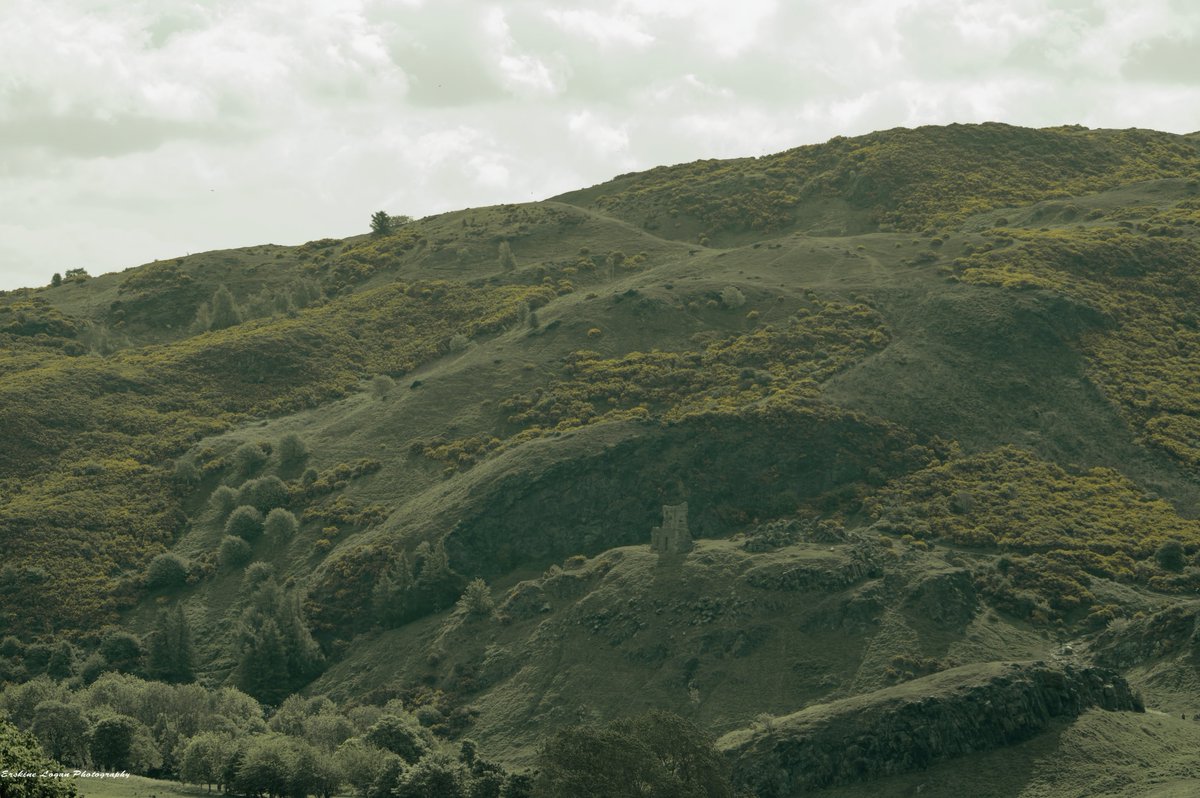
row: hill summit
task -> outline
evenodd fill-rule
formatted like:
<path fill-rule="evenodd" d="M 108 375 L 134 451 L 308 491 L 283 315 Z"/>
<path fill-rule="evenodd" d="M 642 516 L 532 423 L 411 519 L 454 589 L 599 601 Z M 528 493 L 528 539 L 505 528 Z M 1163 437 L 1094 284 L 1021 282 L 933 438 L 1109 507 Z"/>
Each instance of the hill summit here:
<path fill-rule="evenodd" d="M 402 701 L 445 740 L 469 736 L 505 763 L 528 763 L 551 731 L 666 708 L 715 735 L 762 796 L 794 788 L 854 791 L 923 767 L 943 768 L 1093 726 L 1133 739 L 1161 733 L 1163 762 L 1190 727 L 1151 728 L 1122 714 L 1141 707 L 1187 717 L 1200 711 L 1195 617 L 1200 580 L 1200 400 L 1195 377 L 1200 358 L 1200 138 L 1148 131 L 981 124 L 892 130 L 751 158 L 658 167 L 542 201 L 391 220 L 369 235 L 196 254 L 94 278 L 81 271 L 0 296 L 0 636 L 0 679 L 19 684 L 49 672 L 52 651 L 71 653 L 59 677 L 89 682 L 109 670 L 163 677 L 149 659 L 170 615 L 187 628 L 191 674 L 208 686 L 233 685 L 273 707 L 296 691 L 353 706 Z M 852 753 L 838 730 L 890 740 L 901 716 L 921 734 L 913 702 L 936 702 L 951 729 L 975 729 L 970 702 L 994 689 L 1009 702 L 1061 702 L 1017 730 L 933 746 L 927 761 Z M 807 783 L 788 746 L 819 737 L 830 780 Z M 650 547 L 666 506 L 673 544 Z M 1200 775 L 1180 765 L 1170 776 L 1193 786 Z M 776 783 L 761 762 L 791 774 Z"/>

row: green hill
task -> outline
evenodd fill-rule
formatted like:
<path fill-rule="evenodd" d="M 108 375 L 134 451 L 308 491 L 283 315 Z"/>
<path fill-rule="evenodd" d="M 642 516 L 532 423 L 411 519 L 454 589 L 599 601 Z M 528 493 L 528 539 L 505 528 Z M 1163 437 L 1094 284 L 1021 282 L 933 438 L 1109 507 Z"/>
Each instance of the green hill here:
<path fill-rule="evenodd" d="M 180 607 L 193 637 L 195 671 L 203 684 L 243 686 L 267 616 L 283 639 L 279 679 L 255 682 L 271 704 L 293 689 L 351 706 L 401 701 L 448 739 L 469 736 L 506 764 L 530 763 L 540 741 L 557 729 L 664 707 L 719 735 L 964 667 L 1062 656 L 1125 676 L 1153 711 L 1197 713 L 1196 632 L 1182 620 L 1200 588 L 1200 409 L 1195 376 L 1200 359 L 1200 145 L 1194 135 L 985 124 L 881 132 L 756 158 L 661 167 L 538 203 L 470 209 L 400 224 L 385 235 L 206 253 L 0 295 L 0 638 L 0 680 L 22 683 L 50 669 L 50 651 L 70 643 L 76 679 L 150 666 L 118 662 L 117 629 L 154 641 L 161 609 Z M 1082 762 L 1109 749 L 1072 735 L 1147 735 L 1158 741 L 1143 756 L 1173 761 L 1191 726 L 1089 712 L 961 760 L 1031 762 L 1055 749 Z M 696 549 L 677 560 L 653 555 L 647 545 L 663 505 L 686 501 Z M 469 612 L 459 600 L 475 578 L 486 585 L 495 611 Z M 915 775 L 876 773 L 895 795 L 919 786 Z M 1001 795 L 1058 795 L 1036 778 Z M 947 781 L 959 761 L 950 756 L 928 772 Z M 1197 776 L 1171 766 L 1161 782 Z"/>

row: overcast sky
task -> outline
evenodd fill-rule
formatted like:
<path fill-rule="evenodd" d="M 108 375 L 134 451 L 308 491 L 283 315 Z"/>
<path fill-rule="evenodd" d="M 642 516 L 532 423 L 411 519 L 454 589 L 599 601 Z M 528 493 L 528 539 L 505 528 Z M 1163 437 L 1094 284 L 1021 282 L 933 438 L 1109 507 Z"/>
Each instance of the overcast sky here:
<path fill-rule="evenodd" d="M 1200 130 L 1200 4 L 1192 0 L 728 0 L 523 0 L 495 3 L 460 0 L 0 0 L 0 288 L 47 284 L 52 273 L 81 266 L 94 274 L 188 253 L 262 243 L 288 244 L 365 232 L 375 209 L 418 216 L 469 206 L 533 200 L 603 181 L 618 173 L 701 158 L 752 155 L 895 126 L 994 120 L 1033 126 L 1078 123 L 1094 127 L 1147 127 L 1179 132 Z"/>

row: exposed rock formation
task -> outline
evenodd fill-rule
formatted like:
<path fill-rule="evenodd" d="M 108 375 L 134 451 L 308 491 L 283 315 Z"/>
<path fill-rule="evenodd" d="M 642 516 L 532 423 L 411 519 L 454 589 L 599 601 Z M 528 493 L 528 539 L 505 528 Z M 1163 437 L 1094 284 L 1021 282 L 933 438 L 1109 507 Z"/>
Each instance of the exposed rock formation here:
<path fill-rule="evenodd" d="M 1074 717 L 1094 705 L 1109 710 L 1142 711 L 1143 707 L 1123 678 L 1113 672 L 1036 663 L 982 663 L 956 668 L 879 691 L 805 709 L 765 724 L 762 728 L 733 732 L 720 739 L 720 746 L 732 762 L 736 785 L 762 798 L 783 798 L 833 785 L 921 769 L 939 761 L 1018 742 L 1040 732 L 1054 717 Z"/>

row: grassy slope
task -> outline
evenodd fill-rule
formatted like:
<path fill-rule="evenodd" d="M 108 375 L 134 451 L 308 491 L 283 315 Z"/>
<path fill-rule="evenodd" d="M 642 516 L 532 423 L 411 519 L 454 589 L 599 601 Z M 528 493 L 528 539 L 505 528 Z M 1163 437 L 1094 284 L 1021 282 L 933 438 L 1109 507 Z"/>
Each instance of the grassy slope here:
<path fill-rule="evenodd" d="M 506 588 L 570 554 L 597 554 L 645 535 L 659 504 L 689 490 L 721 491 L 676 468 L 704 452 L 677 445 L 665 420 L 702 394 L 716 424 L 817 400 L 825 419 L 846 419 L 843 409 L 884 419 L 927 448 L 895 461 L 902 472 L 968 455 L 998 456 L 1018 479 L 1045 480 L 1045 470 L 997 448 L 1011 444 L 1067 469 L 1109 467 L 1191 514 L 1198 498 L 1190 453 L 1179 445 L 1194 410 L 1172 405 L 1169 424 L 1121 381 L 1122 363 L 1145 359 L 1163 396 L 1191 389 L 1174 347 L 1192 347 L 1182 316 L 1167 325 L 1108 273 L 1080 273 L 1070 262 L 1021 254 L 1069 251 L 1110 227 L 1143 242 L 1195 238 L 1195 141 L 1145 132 L 1026 131 L 1000 126 L 892 131 L 760 159 L 656 169 L 539 204 L 470 210 L 426 219 L 385 240 L 356 239 L 198 255 L 3 301 L 51 324 L 63 313 L 75 337 L 7 336 L 10 355 L 0 366 L 24 399 L 6 404 L 10 430 L 46 432 L 8 440 L 7 548 L 12 551 L 32 519 L 50 519 L 20 543 L 19 562 L 35 564 L 64 553 L 43 542 L 61 538 L 81 562 L 106 556 L 108 567 L 57 595 L 58 624 L 112 609 L 113 586 L 124 575 L 127 604 L 138 598 L 139 566 L 165 544 L 202 561 L 222 535 L 204 499 L 227 474 L 217 462 L 196 491 L 178 494 L 164 478 L 166 457 L 230 452 L 237 444 L 300 433 L 319 472 L 368 456 L 382 467 L 336 491 L 360 507 L 379 503 L 388 518 L 369 527 L 310 520 L 288 545 L 260 544 L 255 554 L 316 591 L 333 624 L 364 609 L 347 598 L 400 547 L 443 536 L 464 517 L 471 523 L 448 543 L 455 566 Z M 581 349 L 597 353 L 605 380 L 654 349 L 697 355 L 730 336 L 772 335 L 819 307 L 859 307 L 878 322 L 878 343 L 838 354 L 835 335 L 856 334 L 834 314 L 796 351 L 835 353 L 816 381 L 776 348 L 747 374 L 704 367 L 704 383 L 651 395 L 645 410 L 605 424 L 574 423 L 581 396 L 563 360 Z M 850 658 L 819 670 L 850 692 L 877 687 L 893 656 L 982 660 L 1044 646 L 1024 626 L 1021 607 L 1060 584 L 1044 576 L 1010 584 L 989 575 L 996 549 L 973 550 L 984 598 L 1019 619 L 980 613 L 977 629 L 935 642 L 903 626 L 853 639 Z M 489 707 L 479 725 L 518 759 L 528 754 L 529 696 L 545 695 L 557 723 L 571 720 L 568 696 L 596 678 L 586 646 L 581 661 L 556 676 L 549 667 L 471 698 Z M 350 697 L 406 687 L 428 673 L 421 654 L 399 670 L 386 645 L 423 645 L 455 624 L 441 614 L 382 636 L 355 639 L 317 687 Z M 849 440 L 794 439 L 793 448 L 820 447 L 822 480 L 799 461 L 782 479 L 800 486 L 793 504 L 844 516 L 851 526 L 872 522 L 858 502 L 895 474 L 838 470 Z M 203 338 L 188 337 L 195 306 L 225 282 L 245 305 L 305 281 L 320 282 L 328 298 L 294 317 L 270 316 Z M 1191 585 L 1157 569 L 1147 542 L 1126 582 L 1087 566 L 1070 577 L 1118 615 L 1158 608 Z M 223 674 L 225 635 L 238 606 L 238 574 L 218 572 L 182 593 L 212 676 Z M 701 707 L 704 721 L 728 725 L 828 694 L 802 681 L 758 708 L 755 669 L 774 674 L 785 663 L 751 658 L 739 676 L 750 686 Z M 744 507 L 690 495 L 702 534 L 723 535 L 751 525 L 757 497 L 747 493 Z M 964 516 L 949 499 L 987 484 L 988 472 L 967 470 L 919 498 L 954 531 Z M 542 625 L 593 642 L 555 609 L 545 620 L 492 630 L 501 648 L 529 645 Z M 512 422 L 503 401 L 537 391 L 574 410 L 543 412 L 538 431 Z M 481 556 L 470 535 L 530 540 L 516 560 Z M 618 714 L 628 660 L 613 661 L 611 697 L 585 703 L 596 718 Z M 635 398 L 615 409 L 632 413 L 645 386 L 670 384 L 667 366 L 616 384 Z M 721 466 L 734 472 L 777 445 L 779 437 L 763 433 Z M 392 285 L 449 280 L 454 306 L 437 308 L 437 287 L 399 297 Z M 63 341 L 92 343 L 100 331 L 116 355 L 71 357 Z M 403 377 L 386 400 L 369 396 L 366 379 L 380 371 Z M 510 240 L 520 268 L 503 275 L 495 261 L 498 241 Z M 692 697 L 674 688 L 651 687 L 665 704 L 693 712 Z M 539 328 L 520 322 L 512 303 L 537 296 Z M 261 382 L 227 383 L 228 365 L 240 356 Z M 473 659 L 449 657 L 434 676 L 449 685 Z M 436 439 L 463 461 L 431 458 L 412 445 Z M 125 619 L 146 632 L 155 602 L 143 600 Z M 1104 522 L 1131 528 L 1146 521 L 1141 507 Z M 171 395 L 147 375 L 164 372 L 184 375 Z M 914 543 L 907 561 L 922 574 L 934 562 Z M 446 340 L 458 329 L 473 337 L 465 351 L 447 351 Z M 294 363 L 291 343 L 315 330 L 306 358 Z M 519 507 L 502 501 L 509 477 L 523 486 Z M 53 436 L 73 425 L 96 432 L 70 443 Z M 958 530 L 931 537 L 954 548 L 971 544 Z M 101 475 L 70 472 L 89 457 L 100 457 Z M 736 310 L 720 299 L 731 284 L 747 298 Z M 607 587 L 577 600 L 617 606 Z M 603 397 L 583 397 L 598 417 L 608 412 Z M 61 395 L 81 396 L 75 414 L 62 411 Z M 32 583 L 22 588 L 29 607 L 45 592 Z M 55 451 L 24 477 L 14 468 Z M 135 419 L 101 410 L 144 406 Z M 121 517 L 89 514 L 125 503 Z M 1190 284 L 1178 282 L 1180 304 L 1190 302 Z M 127 441 L 107 434 L 114 427 L 137 433 Z M 501 320 L 479 329 L 481 311 Z M 633 456 L 628 468 L 603 453 Z M 129 535 L 128 518 L 150 521 Z M 1062 619 L 1081 624 L 1088 607 Z M 1038 512 L 1062 513 L 1051 499 Z"/>
<path fill-rule="evenodd" d="M 901 545 L 880 547 L 869 537 L 838 544 L 800 542 L 770 553 L 747 553 L 734 541 L 704 541 L 682 561 L 659 560 L 645 545 L 615 549 L 588 561 L 577 559 L 514 585 L 512 576 L 497 585 L 498 619 L 473 620 L 455 611 L 361 640 L 353 653 L 309 688 L 338 697 L 406 695 L 425 686 L 448 694 L 480 711 L 471 735 L 505 760 L 527 759 L 537 739 L 549 730 L 582 720 L 599 720 L 652 707 L 667 707 L 718 733 L 744 725 L 761 713 L 780 714 L 794 707 L 884 687 L 912 667 L 939 668 L 994 659 L 1009 651 L 1035 658 L 1048 655 L 1051 645 L 1032 631 L 990 613 L 980 613 L 966 571 L 939 558 Z"/>

